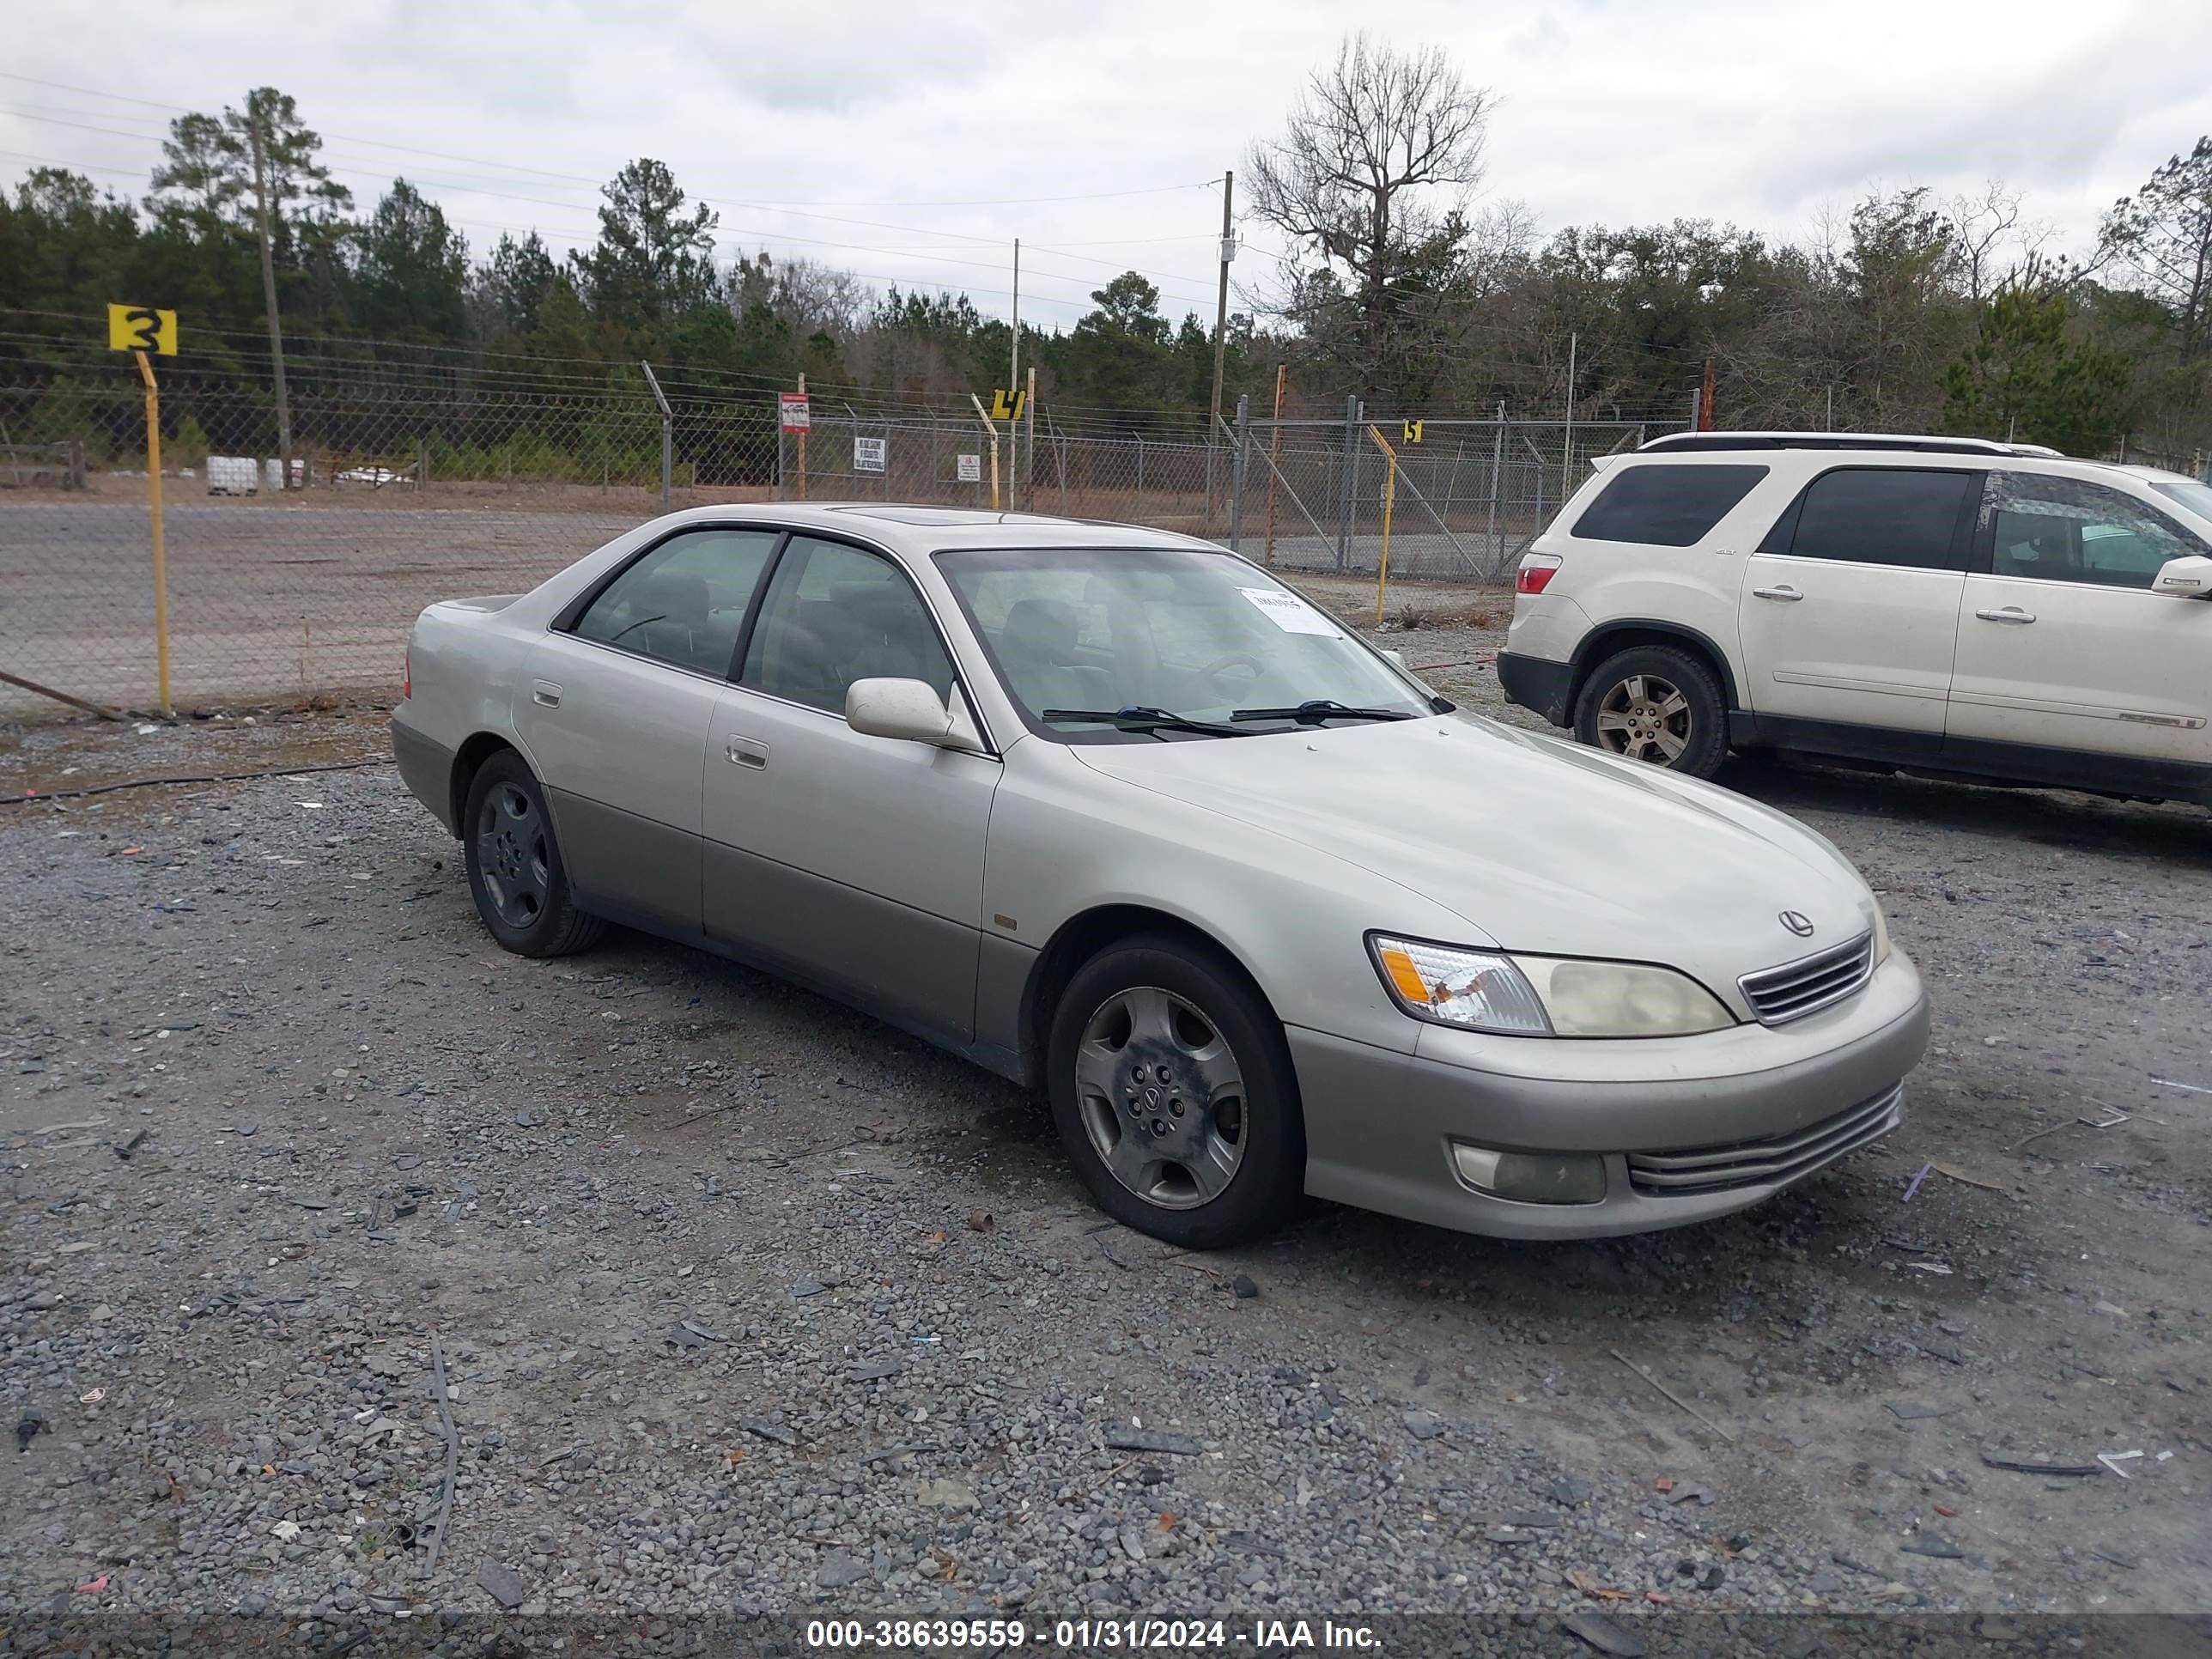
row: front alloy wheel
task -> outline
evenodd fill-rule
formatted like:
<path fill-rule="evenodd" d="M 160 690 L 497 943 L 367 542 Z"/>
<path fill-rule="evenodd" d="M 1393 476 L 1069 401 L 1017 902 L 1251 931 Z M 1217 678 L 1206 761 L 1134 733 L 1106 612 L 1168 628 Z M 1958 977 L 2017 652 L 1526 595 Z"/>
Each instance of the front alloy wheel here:
<path fill-rule="evenodd" d="M 1199 940 L 1155 935 L 1109 945 L 1075 974 L 1057 1000 L 1048 1038 L 1045 1073 L 1057 1131 L 1071 1160 L 1099 1206 L 1116 1220 L 1188 1249 L 1213 1249 L 1268 1232 L 1290 1217 L 1304 1189 L 1305 1149 L 1302 1109 L 1282 1028 L 1251 981 L 1232 963 Z"/>
<path fill-rule="evenodd" d="M 1189 1002 L 1155 986 L 1116 993 L 1091 1014 L 1075 1060 L 1079 1104 L 1091 1147 L 1117 1182 L 1145 1202 L 1168 1209 L 1191 1209 L 1220 1197 L 1234 1179 L 1244 1157 L 1244 1087 L 1241 1068 L 1227 1042 Z"/>

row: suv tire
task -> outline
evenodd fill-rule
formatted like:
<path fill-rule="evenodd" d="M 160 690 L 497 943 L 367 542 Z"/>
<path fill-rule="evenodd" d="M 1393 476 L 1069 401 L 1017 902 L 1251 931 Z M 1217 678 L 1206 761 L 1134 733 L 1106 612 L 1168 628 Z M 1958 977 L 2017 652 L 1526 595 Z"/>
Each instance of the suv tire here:
<path fill-rule="evenodd" d="M 1728 754 L 1727 710 L 1719 683 L 1710 667 L 1696 655 L 1672 646 L 1632 646 L 1602 660 L 1587 677 L 1576 700 L 1573 726 L 1579 741 L 1625 757 L 1642 760 L 1701 778 L 1711 778 Z"/>

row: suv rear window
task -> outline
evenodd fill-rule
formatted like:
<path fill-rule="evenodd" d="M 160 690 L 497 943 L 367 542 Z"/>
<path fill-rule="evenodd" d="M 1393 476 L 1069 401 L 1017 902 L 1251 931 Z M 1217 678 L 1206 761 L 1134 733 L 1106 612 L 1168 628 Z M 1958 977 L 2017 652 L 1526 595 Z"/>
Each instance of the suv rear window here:
<path fill-rule="evenodd" d="M 1696 544 L 1768 473 L 1766 466 L 1741 465 L 1670 465 L 1647 463 L 1622 469 L 1581 514 L 1568 533 L 1575 538 L 1682 547 Z"/>

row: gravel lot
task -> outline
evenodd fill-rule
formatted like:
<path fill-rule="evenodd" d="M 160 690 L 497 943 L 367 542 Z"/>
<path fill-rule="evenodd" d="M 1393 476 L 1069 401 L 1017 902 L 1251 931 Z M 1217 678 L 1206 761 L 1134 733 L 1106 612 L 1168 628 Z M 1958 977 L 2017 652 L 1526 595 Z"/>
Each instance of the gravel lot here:
<path fill-rule="evenodd" d="M 1937 996 L 1936 1046 L 1896 1135 L 1764 1208 L 1701 1230 L 1571 1247 L 1480 1241 L 1323 1206 L 1268 1245 L 1201 1259 L 1100 1222 L 1021 1093 L 843 1009 L 692 951 L 619 933 L 594 955 L 542 964 L 500 953 L 476 923 L 452 844 L 384 767 L 0 807 L 0 902 L 28 925 L 0 990 L 0 1389 L 21 1445 L 0 1519 L 0 1628 L 50 1613 L 259 1614 L 315 1653 L 380 1612 L 629 1615 L 635 1642 L 698 1643 L 690 1613 L 1170 1612 L 1239 1618 L 1516 1613 L 1471 1644 L 1589 1653 L 1601 1615 L 1661 1651 L 1810 1653 L 1813 1613 L 1978 1612 L 1981 1639 L 2081 1640 L 2032 1615 L 2212 1611 L 2205 1125 L 2212 1101 L 2212 821 L 2203 813 L 1791 767 L 1746 768 L 1725 780 L 1810 821 L 1862 864 Z M 0 741 L 0 793 L 377 756 L 382 723 L 365 709 L 328 718 L 27 729 Z M 1492 711 L 1499 600 L 1402 588 L 1390 643 L 1452 696 Z M 447 1446 L 433 1370 L 441 1360 L 460 1455 L 441 1540 Z M 1990 1457 L 2094 1470 L 2065 1476 L 1992 1467 Z"/>

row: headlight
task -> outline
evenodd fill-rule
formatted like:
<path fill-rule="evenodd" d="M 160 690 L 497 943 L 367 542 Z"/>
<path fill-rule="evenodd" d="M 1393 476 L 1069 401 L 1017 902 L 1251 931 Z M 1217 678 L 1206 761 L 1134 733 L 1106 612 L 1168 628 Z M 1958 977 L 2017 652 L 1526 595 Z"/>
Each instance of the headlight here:
<path fill-rule="evenodd" d="M 1592 1038 L 1686 1035 L 1721 1029 L 1735 1023 L 1727 1011 L 1702 985 L 1672 969 L 1649 964 L 1503 954 L 1377 935 L 1370 940 L 1378 969 L 1397 1003 L 1411 1015 L 1448 1025 L 1503 1034 Z"/>
<path fill-rule="evenodd" d="M 1879 899 L 1870 895 L 1874 915 L 1872 934 L 1872 964 L 1878 968 L 1891 954 L 1891 941 L 1883 908 Z"/>
<path fill-rule="evenodd" d="M 1438 1023 L 1492 1032 L 1541 1036 L 1553 1029 L 1535 990 L 1510 957 L 1503 955 L 1376 935 L 1370 941 L 1384 981 L 1406 1012 Z"/>

